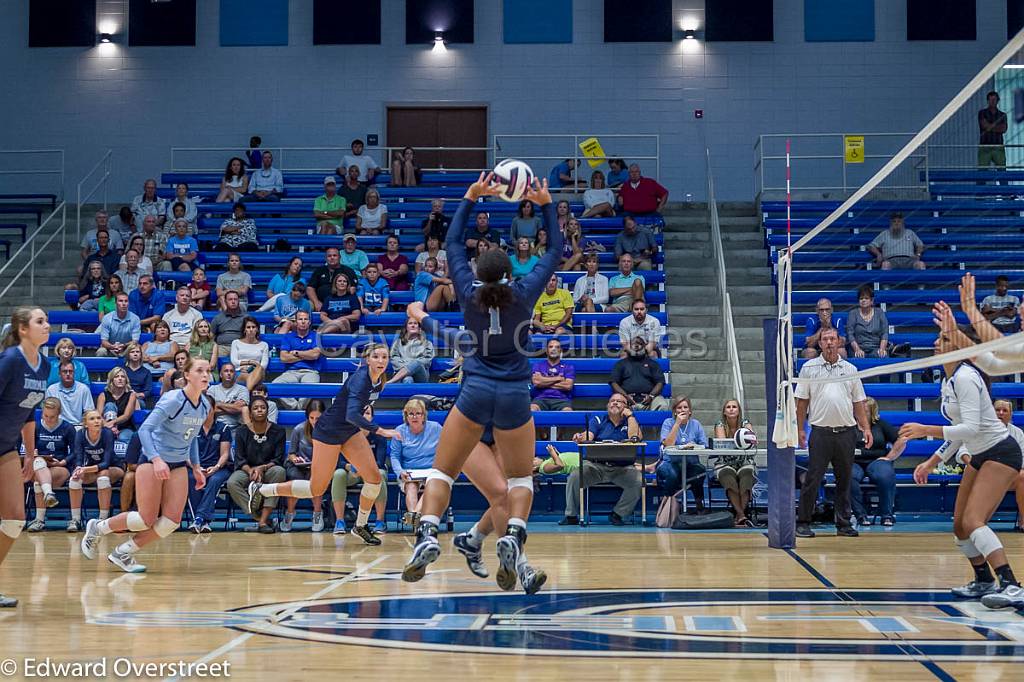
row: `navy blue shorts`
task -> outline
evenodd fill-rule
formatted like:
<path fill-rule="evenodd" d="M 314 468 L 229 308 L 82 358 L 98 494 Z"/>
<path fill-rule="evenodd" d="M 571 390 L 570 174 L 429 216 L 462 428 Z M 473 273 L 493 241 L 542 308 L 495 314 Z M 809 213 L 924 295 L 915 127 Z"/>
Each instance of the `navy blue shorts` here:
<path fill-rule="evenodd" d="M 171 471 L 176 469 L 186 467 L 190 465 L 189 461 L 175 462 L 165 462 Z M 142 454 L 139 459 L 138 463 L 139 465 L 152 462 L 143 454 Z M 117 466 L 116 464 L 111 466 Z"/>
<path fill-rule="evenodd" d="M 1022 469 L 1022 453 L 1020 447 L 1016 441 L 1012 436 L 1008 436 L 1007 438 L 991 448 L 971 457 L 970 466 L 974 467 L 976 470 L 980 470 L 983 464 L 988 461 L 994 461 L 1008 466 L 1018 471 Z"/>
<path fill-rule="evenodd" d="M 471 374 L 465 375 L 455 405 L 470 421 L 485 426 L 489 425 L 501 430 L 510 430 L 518 428 L 529 422 L 532 418 L 530 407 L 530 384 L 528 380 L 500 380 Z"/>
<path fill-rule="evenodd" d="M 359 429 L 350 424 L 346 423 L 338 425 L 332 427 L 324 423 L 326 421 L 321 417 L 314 428 L 312 435 L 313 439 L 327 444 L 340 446 L 361 431 Z"/>

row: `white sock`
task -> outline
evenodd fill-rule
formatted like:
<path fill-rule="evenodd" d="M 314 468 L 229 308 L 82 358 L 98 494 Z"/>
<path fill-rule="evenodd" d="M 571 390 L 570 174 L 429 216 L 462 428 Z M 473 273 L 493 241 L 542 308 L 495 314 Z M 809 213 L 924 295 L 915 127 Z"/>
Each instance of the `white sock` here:
<path fill-rule="evenodd" d="M 121 544 L 117 547 L 115 551 L 119 553 L 123 553 L 132 554 L 137 553 L 141 549 L 135 542 L 133 538 Z"/>
<path fill-rule="evenodd" d="M 277 488 L 278 484 L 274 483 L 268 483 L 266 484 L 262 484 L 259 489 L 259 493 L 264 497 L 277 497 Z"/>
<path fill-rule="evenodd" d="M 435 515 L 424 515 L 420 517 L 421 522 L 431 523 L 436 526 L 439 526 L 440 522 L 440 518 Z"/>
<path fill-rule="evenodd" d="M 101 535 L 106 535 L 112 532 L 109 525 L 109 519 L 104 519 L 99 521 L 95 528 L 96 532 Z"/>
<path fill-rule="evenodd" d="M 371 509 L 364 509 L 360 507 L 358 511 L 356 525 L 360 527 L 367 525 Z"/>
<path fill-rule="evenodd" d="M 72 508 L 71 513 L 72 519 L 76 521 L 81 521 L 81 508 Z"/>
<path fill-rule="evenodd" d="M 52 484 L 48 483 L 42 483 L 41 488 L 44 495 L 51 495 L 53 492 L 52 488 Z"/>
<path fill-rule="evenodd" d="M 486 537 L 486 535 L 479 530 L 479 525 L 477 522 L 468 532 L 468 540 L 474 545 L 478 547 L 482 544 Z"/>
<path fill-rule="evenodd" d="M 513 517 L 509 519 L 508 524 L 510 526 L 514 526 L 519 527 L 525 529 L 527 525 L 525 520 L 520 518 Z"/>
<path fill-rule="evenodd" d="M 36 508 L 36 512 L 35 521 L 45 521 L 46 510 L 45 506 L 40 506 Z"/>
<path fill-rule="evenodd" d="M 107 510 L 100 510 L 99 515 L 99 519 L 102 521 L 109 519 L 110 511 L 109 509 Z"/>
<path fill-rule="evenodd" d="M 295 513 L 287 513 L 286 511 L 285 515 L 285 519 L 289 521 L 293 520 L 295 516 Z"/>

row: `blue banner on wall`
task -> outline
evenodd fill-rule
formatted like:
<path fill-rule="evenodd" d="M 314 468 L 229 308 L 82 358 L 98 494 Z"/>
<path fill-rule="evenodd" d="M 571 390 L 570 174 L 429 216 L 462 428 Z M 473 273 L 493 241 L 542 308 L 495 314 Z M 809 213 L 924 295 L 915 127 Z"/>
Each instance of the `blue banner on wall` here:
<path fill-rule="evenodd" d="M 875 41 L 874 0 L 805 0 L 805 41 L 810 42 L 861 41 Z"/>
<path fill-rule="evenodd" d="M 509 44 L 568 43 L 573 41 L 572 0 L 504 0 L 504 43 Z"/>
<path fill-rule="evenodd" d="M 288 0 L 220 0 L 220 46 L 283 46 L 288 44 Z"/>

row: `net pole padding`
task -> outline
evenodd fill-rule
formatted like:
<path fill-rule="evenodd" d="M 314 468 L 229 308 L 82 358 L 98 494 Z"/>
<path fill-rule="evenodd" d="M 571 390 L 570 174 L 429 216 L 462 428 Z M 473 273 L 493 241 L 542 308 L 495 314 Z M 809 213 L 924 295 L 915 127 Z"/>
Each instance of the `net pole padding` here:
<path fill-rule="evenodd" d="M 780 446 L 770 438 L 767 447 L 768 525 L 767 537 L 769 546 L 778 549 L 791 549 L 796 546 L 795 525 L 795 459 L 793 446 Z M 781 345 L 780 340 L 784 331 L 779 320 L 770 318 L 763 321 L 763 339 L 764 343 L 766 386 L 771 387 L 777 384 L 777 352 Z M 783 406 L 777 403 L 777 396 L 769 389 L 766 395 L 768 414 L 781 411 Z"/>
<path fill-rule="evenodd" d="M 797 251 L 832 224 L 872 190 L 901 164 L 948 119 L 979 90 L 986 81 L 993 76 L 1010 58 L 1024 47 L 1024 29 L 1022 29 L 967 83 L 927 125 L 923 128 L 891 159 L 863 185 L 819 224 L 789 248 L 793 252 Z"/>

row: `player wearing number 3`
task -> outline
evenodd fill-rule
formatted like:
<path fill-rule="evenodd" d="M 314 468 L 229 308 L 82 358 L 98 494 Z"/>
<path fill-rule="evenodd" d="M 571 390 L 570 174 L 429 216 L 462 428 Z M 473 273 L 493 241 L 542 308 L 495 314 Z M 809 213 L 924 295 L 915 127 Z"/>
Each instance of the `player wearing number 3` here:
<path fill-rule="evenodd" d="M 166 392 L 138 431 L 142 449 L 136 475 L 136 494 L 139 511 L 122 513 L 105 521 L 89 520 L 81 545 L 82 554 L 93 560 L 101 536 L 116 532 L 132 532 L 136 534 L 108 555 L 109 560 L 123 570 L 130 573 L 144 572 L 146 567 L 136 562 L 135 555 L 141 548 L 174 532 L 179 526 L 188 493 L 188 476 L 185 467 L 191 465 L 198 490 L 205 486 L 205 475 L 200 463 L 197 437 L 211 409 L 204 394 L 210 382 L 210 366 L 206 360 L 191 357 L 184 367 L 186 388 Z"/>

